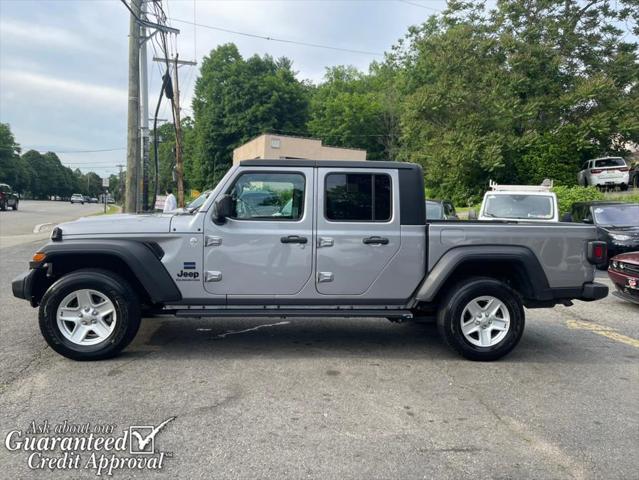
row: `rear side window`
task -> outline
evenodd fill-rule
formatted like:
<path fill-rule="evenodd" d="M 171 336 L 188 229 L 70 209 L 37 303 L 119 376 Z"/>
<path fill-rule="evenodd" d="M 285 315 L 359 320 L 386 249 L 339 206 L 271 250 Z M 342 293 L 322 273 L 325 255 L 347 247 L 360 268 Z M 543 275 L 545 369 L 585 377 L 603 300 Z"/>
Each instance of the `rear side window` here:
<path fill-rule="evenodd" d="M 595 163 L 595 168 L 618 167 L 625 167 L 626 165 L 625 161 L 621 158 L 607 158 L 605 159 L 597 160 L 593 163 Z"/>
<path fill-rule="evenodd" d="M 386 174 L 340 173 L 331 173 L 326 176 L 325 185 L 325 216 L 328 220 L 337 221 L 370 222 L 386 222 L 390 220 L 392 215 L 392 196 L 391 177 Z"/>

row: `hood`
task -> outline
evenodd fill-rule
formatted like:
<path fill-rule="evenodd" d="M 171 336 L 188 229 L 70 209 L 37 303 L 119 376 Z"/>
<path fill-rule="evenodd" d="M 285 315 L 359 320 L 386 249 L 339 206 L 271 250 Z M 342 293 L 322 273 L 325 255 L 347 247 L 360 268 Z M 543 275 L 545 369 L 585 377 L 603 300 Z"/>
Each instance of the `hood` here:
<path fill-rule="evenodd" d="M 638 240 L 639 240 L 639 226 L 602 226 L 601 229 L 608 234 L 627 235 Z"/>
<path fill-rule="evenodd" d="M 169 233 L 172 214 L 117 214 L 115 215 L 109 215 L 88 217 L 84 217 L 74 221 L 61 224 L 57 226 L 62 229 L 63 236 L 72 235 L 97 234 L 114 234 L 123 233 L 127 234 L 144 233 Z"/>
<path fill-rule="evenodd" d="M 622 261 L 626 263 L 637 265 L 639 266 L 639 251 L 637 252 L 631 252 L 620 254 L 614 257 L 613 258 L 618 261 Z"/>

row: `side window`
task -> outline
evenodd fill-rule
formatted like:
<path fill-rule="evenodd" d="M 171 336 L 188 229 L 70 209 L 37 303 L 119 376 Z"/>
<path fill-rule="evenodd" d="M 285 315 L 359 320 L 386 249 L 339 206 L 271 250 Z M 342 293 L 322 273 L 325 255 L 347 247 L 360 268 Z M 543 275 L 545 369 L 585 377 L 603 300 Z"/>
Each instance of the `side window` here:
<path fill-rule="evenodd" d="M 447 202 L 445 204 L 444 202 L 445 211 L 446 215 L 450 217 L 455 215 L 455 210 L 452 204 Z"/>
<path fill-rule="evenodd" d="M 326 176 L 325 185 L 325 217 L 330 221 L 378 222 L 386 222 L 390 220 L 392 215 L 392 197 L 391 178 L 388 174 L 338 173 L 331 173 Z"/>
<path fill-rule="evenodd" d="M 263 173 L 245 173 L 240 175 L 229 192 L 234 201 L 234 213 L 231 218 L 242 220 L 299 220 L 303 215 L 304 206 L 305 176 L 300 173 L 279 173 L 275 172 Z"/>

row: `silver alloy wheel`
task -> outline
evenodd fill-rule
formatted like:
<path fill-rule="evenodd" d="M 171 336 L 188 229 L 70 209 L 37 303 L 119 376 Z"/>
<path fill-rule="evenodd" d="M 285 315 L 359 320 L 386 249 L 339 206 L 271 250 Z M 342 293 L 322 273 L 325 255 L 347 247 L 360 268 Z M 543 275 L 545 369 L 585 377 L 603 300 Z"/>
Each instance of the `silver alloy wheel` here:
<path fill-rule="evenodd" d="M 480 296 L 468 302 L 461 315 L 461 329 L 464 336 L 471 344 L 480 347 L 490 347 L 496 345 L 502 341 L 508 333 L 510 326 L 510 314 L 507 307 L 502 301 L 495 297 L 491 296 Z"/>
<path fill-rule="evenodd" d="M 77 345 L 88 346 L 99 344 L 107 339 L 113 333 L 117 320 L 117 316 L 113 302 L 105 295 L 98 291 L 90 289 L 82 289 L 74 291 L 65 297 L 59 305 L 56 316 L 58 329 L 66 339 Z"/>

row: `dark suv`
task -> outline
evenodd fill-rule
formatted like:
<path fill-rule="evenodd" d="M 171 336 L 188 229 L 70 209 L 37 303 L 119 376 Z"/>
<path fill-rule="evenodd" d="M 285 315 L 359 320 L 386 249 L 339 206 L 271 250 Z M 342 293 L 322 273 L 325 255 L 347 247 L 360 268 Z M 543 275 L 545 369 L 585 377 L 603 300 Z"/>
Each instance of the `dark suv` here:
<path fill-rule="evenodd" d="M 13 192 L 12 188 L 8 184 L 0 183 L 0 210 L 4 211 L 7 210 L 7 207 L 11 207 L 14 211 L 18 209 L 19 198 L 18 195 Z"/>
<path fill-rule="evenodd" d="M 629 184 L 630 186 L 635 188 L 639 188 L 639 163 L 636 163 L 631 169 L 629 173 Z"/>
<path fill-rule="evenodd" d="M 621 253 L 639 251 L 639 203 L 628 203 L 608 201 L 592 201 L 590 202 L 580 202 L 573 204 L 571 213 L 564 216 L 563 221 L 579 222 L 593 224 L 597 227 L 599 239 L 607 242 L 609 258 Z"/>

